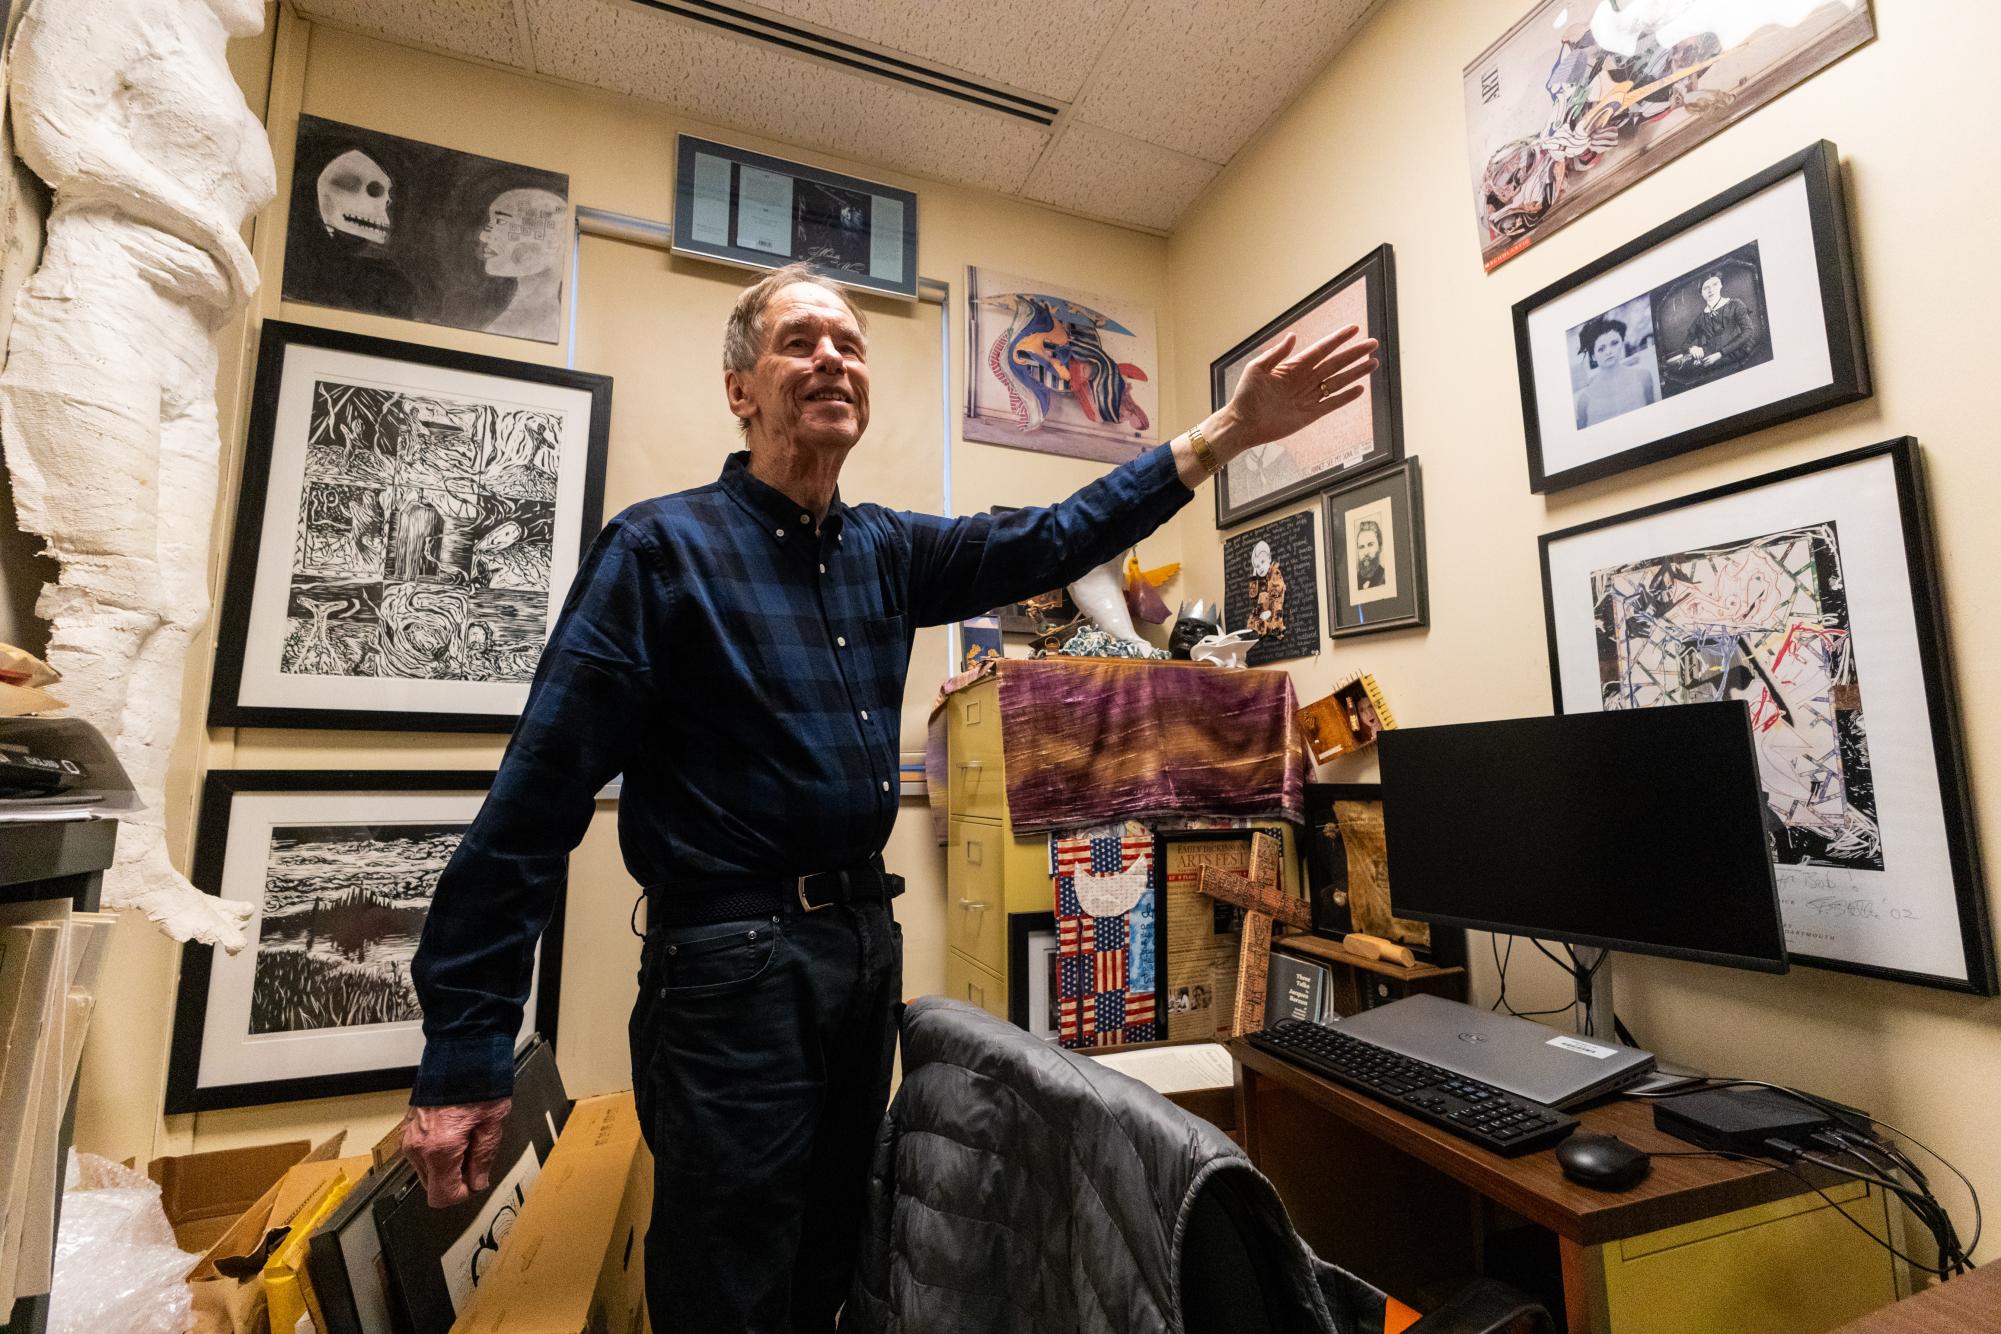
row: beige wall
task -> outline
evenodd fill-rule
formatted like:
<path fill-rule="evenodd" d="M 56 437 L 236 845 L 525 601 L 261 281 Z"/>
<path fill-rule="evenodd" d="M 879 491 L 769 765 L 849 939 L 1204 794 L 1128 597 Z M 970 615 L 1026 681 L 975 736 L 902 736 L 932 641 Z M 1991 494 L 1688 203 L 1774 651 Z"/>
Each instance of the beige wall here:
<path fill-rule="evenodd" d="M 247 412 L 237 388 L 254 352 L 257 320 L 272 317 L 532 361 L 562 363 L 564 348 L 279 302 L 291 138 L 300 112 L 569 173 L 573 203 L 654 219 L 670 217 L 674 136 L 685 130 L 903 185 L 922 194 L 920 273 L 952 284 L 953 403 L 958 402 L 964 266 L 974 261 L 1165 305 L 1165 242 L 971 190 L 924 182 L 685 121 L 640 102 L 388 45 L 285 18 L 272 41 L 268 123 L 280 167 L 281 197 L 260 220 L 252 242 L 267 284 L 221 387 L 228 456 L 216 565 L 221 568 Z M 606 513 L 645 497 L 711 480 L 735 442 L 716 371 L 722 311 L 750 275 L 614 240 L 584 238 L 574 364 L 616 378 Z M 177 952 L 147 928 L 125 929 L 88 1054 L 79 1143 L 117 1156 L 218 1147 L 345 1128 L 369 1142 L 400 1116 L 400 1094 L 160 1118 Z M 573 1094 L 625 1086 L 624 1020 L 638 948 L 626 925 L 635 890 L 618 859 L 611 806 L 605 804 L 572 864 L 560 1049 Z M 939 306 L 870 299 L 876 424 L 848 467 L 848 496 L 937 508 L 941 502 Z M 372 733 L 201 730 L 209 674 L 204 650 L 190 673 L 185 748 L 171 800 L 177 849 L 187 851 L 200 772 L 223 768 L 479 768 L 497 761 L 502 739 Z M 943 859 L 930 841 L 924 804 L 906 800 L 888 855 L 911 883 L 897 909 L 906 926 L 908 994 L 943 988 Z M 1057 499 L 1104 470 L 1102 466 L 973 444 L 955 446 L 954 512 Z M 910 680 L 904 749 L 921 749 L 921 719 L 946 662 L 943 631 L 920 635 Z M 1172 532 L 1144 548 L 1150 564 L 1177 559 Z M 262 106 L 260 76 L 244 76 Z"/>
<path fill-rule="evenodd" d="M 1471 215 L 1460 70 L 1522 14 L 1528 0 L 1392 0 L 1182 221 L 1169 245 L 1169 279 L 1179 335 L 1177 422 L 1204 408 L 1209 361 L 1381 241 L 1396 247 L 1407 452 L 1423 460 L 1432 628 L 1343 642 L 1293 666 L 1303 701 L 1319 697 L 1347 672 L 1374 672 L 1404 726 L 1548 713 L 1550 705 L 1536 538 L 1540 533 L 1899 435 L 1914 434 L 1925 446 L 1979 822 L 1989 849 L 2001 845 L 2001 632 L 1982 595 L 2001 554 L 1992 508 L 2001 480 L 1992 427 L 1990 326 L 2001 301 L 2001 272 L 1991 260 L 1996 161 L 1993 136 L 1932 132 L 1983 123 L 1986 92 L 1954 73 L 2001 38 L 2001 12 L 1980 0 L 1876 5 L 1879 39 L 1488 276 L 1481 271 Z M 1843 151 L 1877 391 L 1875 399 L 1542 500 L 1528 491 L 1511 328 L 1511 304 L 1647 229 L 1823 136 Z M 1662 1054 L 1716 1071 L 1793 1082 L 1868 1108 L 1917 1134 L 1970 1172 L 1992 1203 L 2001 1197 L 2001 1145 L 1990 1131 L 2001 1074 L 2001 1003 L 1804 968 L 1780 978 L 1622 956 L 1620 1012 Z M 1179 519 L 1190 588 L 1216 590 L 1222 556 L 1207 495 Z M 1510 990 L 1552 1005 L 1568 997 L 1554 969 L 1516 950 Z M 1330 780 L 1372 780 L 1372 760 L 1324 773 Z M 1480 997 L 1494 996 L 1491 964 L 1476 964 Z"/>

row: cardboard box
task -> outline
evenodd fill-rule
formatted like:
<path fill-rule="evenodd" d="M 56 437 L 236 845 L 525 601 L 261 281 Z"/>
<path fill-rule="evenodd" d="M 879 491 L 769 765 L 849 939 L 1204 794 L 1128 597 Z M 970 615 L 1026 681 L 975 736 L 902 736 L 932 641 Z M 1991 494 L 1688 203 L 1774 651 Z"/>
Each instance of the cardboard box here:
<path fill-rule="evenodd" d="M 161 1187 L 162 1203 L 181 1249 L 203 1255 L 280 1180 L 288 1169 L 306 1159 L 313 1146 L 304 1140 L 261 1146 L 158 1158 L 149 1163 L 146 1174 Z"/>
<path fill-rule="evenodd" d="M 643 1240 L 651 1203 L 652 1161 L 642 1142 L 631 1092 L 579 1100 L 501 1250 L 492 1273 L 481 1281 L 468 1308 L 452 1328 L 454 1334 L 637 1334 L 643 1330 Z"/>

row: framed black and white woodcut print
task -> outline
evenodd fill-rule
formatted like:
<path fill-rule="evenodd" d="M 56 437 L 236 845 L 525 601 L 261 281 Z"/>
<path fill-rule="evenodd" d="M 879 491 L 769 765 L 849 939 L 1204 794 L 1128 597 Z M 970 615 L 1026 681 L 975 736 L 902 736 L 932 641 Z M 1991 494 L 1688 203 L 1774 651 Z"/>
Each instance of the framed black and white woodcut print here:
<path fill-rule="evenodd" d="M 1289 332 L 1296 335 L 1299 348 L 1351 324 L 1360 327 L 1359 337 L 1379 340 L 1378 369 L 1365 383 L 1363 396 L 1285 439 L 1253 447 L 1234 458 L 1216 477 L 1217 528 L 1226 528 L 1346 477 L 1394 462 L 1403 456 L 1393 250 L 1387 243 L 1343 271 L 1211 364 L 1212 408 L 1220 408 L 1228 401 L 1246 364 Z"/>
<path fill-rule="evenodd" d="M 215 726 L 507 732 L 522 708 L 541 652 L 587 544 L 600 528 L 611 381 L 600 376 L 267 320 L 262 337 L 242 488 L 218 633 L 218 661 L 208 719 Z"/>
<path fill-rule="evenodd" d="M 1516 304 L 1513 316 L 1532 492 L 1562 490 L 1869 396 L 1871 384 L 1835 145 L 1822 140 Z"/>
<path fill-rule="evenodd" d="M 1545 535 L 1541 555 L 1554 699 L 1559 712 L 1637 708 L 1742 698 L 1751 713 L 1788 951 L 1796 962 L 1985 995 L 1996 993 L 1996 971 L 1918 449 L 1904 438 Z M 1674 793 L 1663 791 L 1657 808 L 1633 814 L 1637 852 L 1649 838 L 1702 838 L 1674 824 Z"/>
<path fill-rule="evenodd" d="M 201 808 L 193 880 L 203 891 L 252 905 L 251 945 L 233 957 L 200 944 L 184 947 L 165 1109 L 168 1114 L 410 1087 L 425 1042 L 410 967 L 438 878 L 486 796 L 492 772 L 218 771 L 208 775 Z M 554 1040 L 562 947 L 561 902 L 542 939 L 521 1032 Z"/>
<path fill-rule="evenodd" d="M 1422 500 L 1418 460 L 1413 456 L 1396 465 L 1354 479 L 1323 496 L 1327 542 L 1327 599 L 1330 637 L 1339 638 L 1428 625 L 1428 607 Z"/>

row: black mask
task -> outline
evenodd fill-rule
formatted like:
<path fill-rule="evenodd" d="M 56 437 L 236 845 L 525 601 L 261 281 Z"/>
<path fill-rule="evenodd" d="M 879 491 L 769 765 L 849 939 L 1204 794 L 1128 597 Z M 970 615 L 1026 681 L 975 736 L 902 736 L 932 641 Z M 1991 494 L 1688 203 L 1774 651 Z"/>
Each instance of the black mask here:
<path fill-rule="evenodd" d="M 1169 647 L 1172 658 L 1180 660 L 1190 660 L 1192 646 L 1203 638 L 1220 632 L 1220 626 L 1214 622 L 1184 616 L 1178 618 L 1170 634 Z"/>

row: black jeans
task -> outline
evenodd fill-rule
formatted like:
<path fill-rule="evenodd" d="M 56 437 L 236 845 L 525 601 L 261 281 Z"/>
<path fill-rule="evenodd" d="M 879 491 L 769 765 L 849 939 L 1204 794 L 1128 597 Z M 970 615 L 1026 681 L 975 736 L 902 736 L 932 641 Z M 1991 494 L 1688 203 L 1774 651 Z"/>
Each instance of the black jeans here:
<path fill-rule="evenodd" d="M 655 1160 L 655 1191 L 645 1255 L 648 1310 L 655 1334 L 829 1334 L 849 1286 L 862 1228 L 868 1169 L 888 1095 L 901 1008 L 902 941 L 887 904 L 876 902 L 701 926 L 657 928 L 647 934 L 630 1034 L 638 1115 Z"/>

